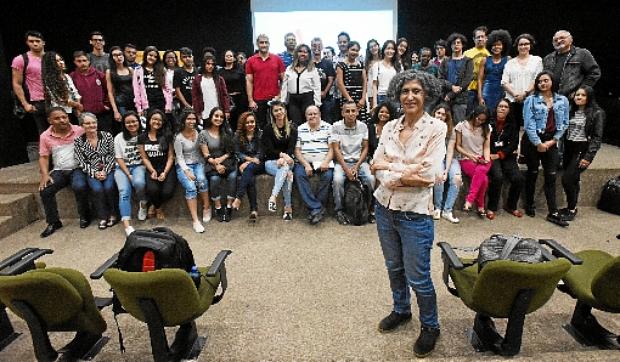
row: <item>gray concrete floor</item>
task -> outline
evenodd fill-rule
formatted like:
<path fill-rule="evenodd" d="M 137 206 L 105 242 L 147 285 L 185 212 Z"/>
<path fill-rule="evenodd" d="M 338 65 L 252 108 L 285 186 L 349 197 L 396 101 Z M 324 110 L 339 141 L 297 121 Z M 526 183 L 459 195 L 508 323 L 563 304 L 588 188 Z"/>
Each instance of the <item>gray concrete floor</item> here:
<path fill-rule="evenodd" d="M 388 361 L 413 359 L 412 344 L 420 331 L 417 319 L 392 334 L 380 334 L 377 330 L 377 322 L 391 311 L 391 295 L 375 225 L 342 227 L 331 218 L 315 227 L 309 225 L 299 214 L 295 221 L 286 224 L 276 216 L 262 217 L 257 225 L 249 225 L 243 215 L 224 225 L 213 220 L 202 235 L 195 234 L 187 220 L 171 220 L 168 225 L 188 239 L 198 265 L 208 265 L 220 249 L 230 249 L 234 252 L 227 261 L 229 288 L 223 301 L 197 320 L 199 333 L 208 335 L 207 344 L 199 361 L 230 361 L 351 360 Z M 539 238 L 554 238 L 572 250 L 601 249 L 616 255 L 620 254 L 620 240 L 615 238 L 620 231 L 620 217 L 591 208 L 582 208 L 576 220 L 566 230 L 544 221 L 542 212 L 534 219 L 526 217 L 520 220 L 501 212 L 493 222 L 457 213 L 462 223 L 454 226 L 443 220 L 436 223 L 436 241 L 447 241 L 456 246 L 475 246 L 493 232 L 514 233 Z M 0 259 L 26 246 L 53 248 L 56 252 L 43 258 L 47 265 L 74 268 L 88 274 L 123 245 L 124 237 L 121 226 L 100 232 L 94 225 L 84 230 L 78 229 L 77 220 L 64 220 L 65 227 L 47 239 L 38 236 L 45 222 L 39 221 L 1 240 Z M 561 328 L 570 318 L 575 301 L 563 293 L 557 292 L 545 306 L 527 317 L 520 360 L 620 360 L 620 351 L 600 351 L 579 345 Z M 474 314 L 459 300 L 448 293 L 441 280 L 442 265 L 439 250 L 435 247 L 432 252 L 432 273 L 437 293 L 442 334 L 436 349 L 429 359 L 446 360 L 498 359 L 492 355 L 476 353 L 467 342 L 466 331 L 471 327 Z M 107 334 L 112 339 L 98 357 L 99 361 L 151 361 L 148 333 L 145 325 L 127 315 L 118 317 L 127 350 L 123 356 L 119 351 L 117 333 L 110 308 L 102 312 L 108 324 Z M 10 313 L 14 326 L 25 334 L 0 353 L 0 361 L 34 361 L 30 337 L 25 323 Z M 607 313 L 596 313 L 600 321 L 613 331 L 620 332 L 620 317 Z M 96 296 L 109 296 L 109 287 L 104 280 L 90 282 Z M 54 333 L 53 344 L 59 348 L 72 338 L 66 333 Z M 506 324 L 499 320 L 498 325 L 502 331 Z"/>

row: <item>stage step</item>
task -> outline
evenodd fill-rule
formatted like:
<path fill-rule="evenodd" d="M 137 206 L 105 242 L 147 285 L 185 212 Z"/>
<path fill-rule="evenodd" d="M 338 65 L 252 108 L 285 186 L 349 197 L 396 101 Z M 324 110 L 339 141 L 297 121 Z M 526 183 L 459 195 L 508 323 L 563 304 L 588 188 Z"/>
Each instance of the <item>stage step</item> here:
<path fill-rule="evenodd" d="M 0 239 L 18 230 L 39 219 L 39 209 L 34 194 L 30 193 L 18 193 L 14 194 L 0 194 L 0 213 L 2 223 L 0 226 Z"/>

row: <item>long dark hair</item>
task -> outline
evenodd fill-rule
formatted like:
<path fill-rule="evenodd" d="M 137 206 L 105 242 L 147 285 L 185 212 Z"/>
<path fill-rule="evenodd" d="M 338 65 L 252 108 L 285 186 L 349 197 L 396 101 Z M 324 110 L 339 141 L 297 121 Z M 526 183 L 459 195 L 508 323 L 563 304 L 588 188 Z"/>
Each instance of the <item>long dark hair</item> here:
<path fill-rule="evenodd" d="M 151 119 L 153 115 L 158 114 L 162 117 L 162 126 L 157 132 L 157 139 L 162 151 L 163 152 L 167 152 L 169 145 L 172 141 L 172 133 L 170 124 L 167 121 L 166 116 L 164 112 L 158 109 L 154 109 L 148 113 L 147 117 L 146 126 L 146 133 L 150 132 L 151 128 Z"/>
<path fill-rule="evenodd" d="M 368 71 L 374 60 L 371 51 L 371 47 L 373 43 L 378 45 L 379 47 L 379 42 L 375 39 L 372 39 L 368 40 L 367 45 L 365 59 L 366 64 L 365 65 L 366 71 Z M 381 53 L 379 50 L 378 54 L 379 58 L 378 60 L 381 60 Z"/>
<path fill-rule="evenodd" d="M 191 109 L 187 109 L 182 112 L 178 122 L 177 129 L 177 133 L 181 133 L 185 128 L 185 124 L 187 117 L 191 114 L 195 115 L 198 122 L 198 115 L 194 110 L 190 108 Z M 196 129 L 196 125 L 195 124 L 194 129 Z"/>
<path fill-rule="evenodd" d="M 595 113 L 601 109 L 596 101 L 594 92 L 593 88 L 587 85 L 583 85 L 578 87 L 577 91 L 581 89 L 585 91 L 586 95 L 586 104 L 584 110 L 585 115 L 587 119 L 593 119 Z M 574 98 L 569 102 L 571 103 L 570 116 L 572 118 L 577 110 L 579 110 L 579 106 L 575 104 Z"/>
<path fill-rule="evenodd" d="M 231 137 L 227 129 L 228 128 L 225 119 L 222 123 L 218 128 L 218 132 L 220 139 L 222 143 L 223 148 L 227 154 L 234 151 L 234 145 Z M 215 124 L 213 124 L 213 117 L 216 111 L 220 111 L 224 116 L 224 110 L 220 107 L 214 107 L 210 112 L 208 117 L 204 122 L 205 131 Z"/>
<path fill-rule="evenodd" d="M 62 74 L 63 73 L 58 67 L 56 60 L 56 55 L 61 56 L 54 51 L 49 51 L 44 54 L 42 61 L 42 78 L 45 89 L 45 99 L 49 102 L 51 98 L 51 94 L 53 94 L 59 99 L 64 100 L 68 99 L 69 93 L 67 84 Z"/>
<path fill-rule="evenodd" d="M 510 101 L 506 98 L 501 98 L 503 99 L 500 99 L 496 106 L 496 108 L 492 113 L 492 117 L 491 124 L 495 124 L 497 120 L 497 108 L 502 101 L 508 105 L 508 112 L 504 121 L 504 127 L 507 127 L 509 125 L 516 125 L 516 119 L 513 113 L 513 109 Z"/>
<path fill-rule="evenodd" d="M 452 132 L 454 128 L 454 122 L 452 118 L 452 114 L 450 106 L 446 103 L 441 102 L 433 108 L 431 116 L 435 118 L 435 112 L 441 108 L 443 108 L 445 112 L 446 116 L 445 122 L 447 126 L 446 140 L 447 138 L 448 140 L 451 136 Z"/>
<path fill-rule="evenodd" d="M 109 60 L 109 68 L 111 72 L 112 73 L 116 74 L 117 72 L 117 66 L 112 55 L 113 51 L 120 51 L 123 56 L 123 64 L 126 68 L 127 66 L 127 61 L 124 55 L 123 49 L 119 46 L 114 46 L 109 49 L 109 55 L 110 53 Z"/>
<path fill-rule="evenodd" d="M 393 40 L 386 40 L 383 45 L 381 49 L 381 57 L 384 61 L 385 59 L 385 51 L 387 47 L 391 44 L 393 46 L 394 50 L 394 54 L 390 62 L 397 72 L 401 72 L 401 62 L 398 61 L 399 59 L 397 46 L 395 41 Z"/>
<path fill-rule="evenodd" d="M 155 62 L 153 66 L 153 71 L 156 81 L 159 86 L 163 88 L 165 84 L 165 71 L 163 62 L 159 54 L 158 49 L 154 46 L 147 46 L 143 52 L 143 56 L 142 67 L 145 68 L 148 64 L 147 57 L 150 52 L 154 52 L 157 54 Z"/>
<path fill-rule="evenodd" d="M 239 139 L 239 141 L 242 145 L 248 141 L 247 135 L 247 131 L 246 126 L 248 118 L 253 117 L 256 123 L 256 117 L 254 113 L 250 111 L 246 111 L 240 115 L 237 123 L 237 127 L 236 134 Z M 259 128 L 255 128 L 255 138 Z"/>
<path fill-rule="evenodd" d="M 124 114 L 121 121 L 123 138 L 127 141 L 131 139 L 131 135 L 127 129 L 125 123 L 126 117 L 127 119 L 130 115 L 131 116 L 135 117 L 138 123 L 138 127 L 137 134 L 139 135 L 143 130 L 142 125 L 140 121 L 139 115 L 134 111 L 128 111 L 128 112 Z"/>
<path fill-rule="evenodd" d="M 543 75 L 547 75 L 551 78 L 552 85 L 551 89 L 552 93 L 557 93 L 557 92 L 559 88 L 559 84 L 557 84 L 556 80 L 552 72 L 548 70 L 543 70 L 543 71 L 536 75 L 534 83 L 535 83 L 535 86 L 534 91 L 537 96 L 540 92 L 539 87 L 539 80 Z"/>
<path fill-rule="evenodd" d="M 397 117 L 396 111 L 390 102 L 386 101 L 384 101 L 380 103 L 372 110 L 371 115 L 371 124 L 375 125 L 379 124 L 379 111 L 383 108 L 385 107 L 388 111 L 390 117 L 387 122 Z"/>
<path fill-rule="evenodd" d="M 489 127 L 488 127 L 490 120 L 490 114 L 488 108 L 484 105 L 477 105 L 467 119 L 468 123 L 473 124 L 474 119 L 480 115 L 484 114 L 485 116 L 486 114 L 486 121 L 480 126 L 482 129 L 483 137 L 485 140 L 489 133 Z"/>

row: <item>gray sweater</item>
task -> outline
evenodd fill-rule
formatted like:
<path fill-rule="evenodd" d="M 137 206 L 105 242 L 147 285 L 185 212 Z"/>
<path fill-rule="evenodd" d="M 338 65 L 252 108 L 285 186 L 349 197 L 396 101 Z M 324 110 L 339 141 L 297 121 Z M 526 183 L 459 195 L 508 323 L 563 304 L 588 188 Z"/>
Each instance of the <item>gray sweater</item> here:
<path fill-rule="evenodd" d="M 194 130 L 194 140 L 187 139 L 182 133 L 176 134 L 174 142 L 174 149 L 176 156 L 176 163 L 180 166 L 183 171 L 190 168 L 186 165 L 200 163 L 205 163 L 202 155 L 200 149 L 198 142 L 198 132 Z"/>

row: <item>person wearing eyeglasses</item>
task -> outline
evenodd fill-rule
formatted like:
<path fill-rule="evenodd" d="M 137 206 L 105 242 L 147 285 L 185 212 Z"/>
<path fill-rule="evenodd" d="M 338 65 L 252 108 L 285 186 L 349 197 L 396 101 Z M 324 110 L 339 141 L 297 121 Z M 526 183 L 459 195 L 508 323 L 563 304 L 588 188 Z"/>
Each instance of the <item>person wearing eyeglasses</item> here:
<path fill-rule="evenodd" d="M 109 69 L 110 54 L 104 51 L 105 39 L 101 31 L 93 31 L 90 35 L 89 43 L 92 47 L 92 52 L 88 53 L 87 56 L 89 60 L 91 66 L 100 72 L 105 73 L 106 70 Z"/>

